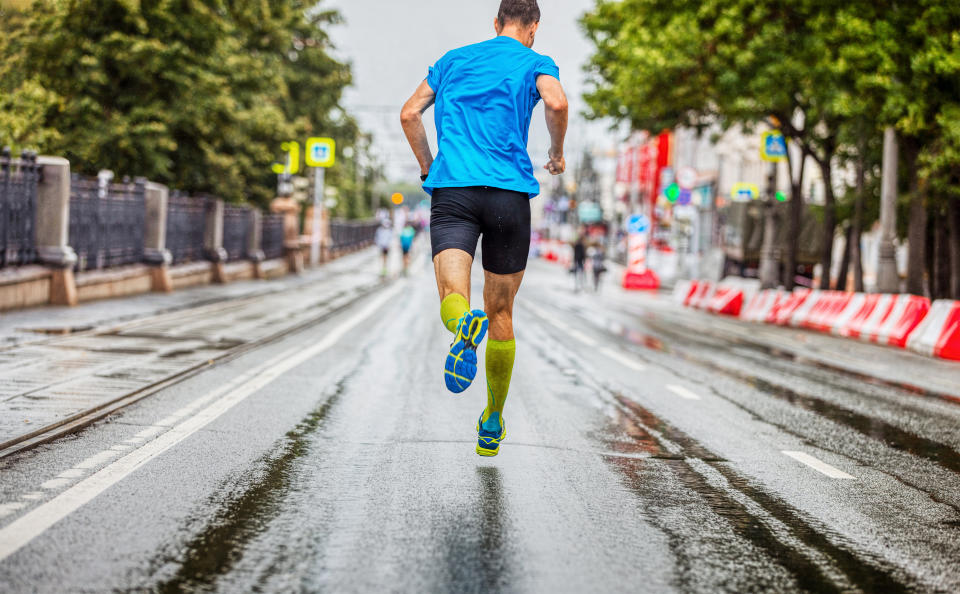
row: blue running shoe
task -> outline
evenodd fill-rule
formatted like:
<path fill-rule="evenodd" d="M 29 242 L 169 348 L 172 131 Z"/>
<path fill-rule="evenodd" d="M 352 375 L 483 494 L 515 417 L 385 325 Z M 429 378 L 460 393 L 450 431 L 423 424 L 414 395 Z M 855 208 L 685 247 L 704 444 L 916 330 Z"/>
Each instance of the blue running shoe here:
<path fill-rule="evenodd" d="M 482 412 L 477 424 L 478 440 L 476 451 L 478 455 L 490 457 L 498 455 L 500 443 L 505 437 L 505 423 L 502 416 L 499 417 L 499 432 L 493 432 L 486 430 L 482 422 L 483 418 Z"/>
<path fill-rule="evenodd" d="M 447 388 L 454 393 L 460 393 L 470 386 L 477 374 L 477 349 L 485 336 L 488 328 L 488 318 L 482 310 L 476 309 L 464 314 L 459 321 L 455 337 L 445 362 L 445 380 Z"/>

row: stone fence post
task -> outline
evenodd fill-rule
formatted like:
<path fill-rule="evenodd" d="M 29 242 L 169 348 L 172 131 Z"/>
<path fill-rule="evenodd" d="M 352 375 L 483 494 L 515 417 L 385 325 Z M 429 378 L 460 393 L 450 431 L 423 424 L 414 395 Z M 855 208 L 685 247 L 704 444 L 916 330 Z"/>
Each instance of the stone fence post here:
<path fill-rule="evenodd" d="M 224 266 L 228 256 L 223 246 L 224 201 L 219 199 L 210 199 L 207 210 L 204 243 L 206 256 L 212 263 L 212 280 L 216 283 L 222 283 L 226 280 Z"/>
<path fill-rule="evenodd" d="M 68 244 L 69 235 L 70 165 L 68 160 L 59 157 L 39 156 L 36 162 L 42 166 L 42 176 L 37 188 L 36 241 L 38 261 L 52 267 L 49 298 L 51 304 L 62 305 L 75 305 L 77 301 L 77 290 L 73 271 L 73 267 L 77 260 L 77 255 Z"/>
<path fill-rule="evenodd" d="M 168 266 L 172 261 L 172 255 L 165 247 L 168 209 L 168 202 L 169 192 L 167 187 L 149 181 L 146 186 L 145 197 L 145 206 L 144 259 L 151 266 L 152 290 L 160 292 L 172 292 L 173 286 Z"/>

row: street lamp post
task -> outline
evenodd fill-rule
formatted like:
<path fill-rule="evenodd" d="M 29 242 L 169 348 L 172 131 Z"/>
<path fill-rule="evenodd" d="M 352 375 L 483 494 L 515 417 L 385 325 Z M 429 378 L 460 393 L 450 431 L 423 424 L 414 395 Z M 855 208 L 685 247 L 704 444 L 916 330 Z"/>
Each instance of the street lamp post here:
<path fill-rule="evenodd" d="M 895 129 L 891 126 L 885 129 L 882 162 L 881 203 L 881 239 L 879 249 L 879 255 L 877 288 L 880 293 L 894 293 L 899 292 L 899 277 L 895 260 L 896 251 L 894 240 L 896 232 L 896 207 L 897 185 L 898 145 Z"/>
<path fill-rule="evenodd" d="M 768 176 L 766 198 L 764 205 L 764 231 L 759 274 L 762 289 L 776 288 L 778 276 L 778 260 L 776 251 L 776 223 L 774 210 L 777 176 L 777 162 L 771 162 Z"/>

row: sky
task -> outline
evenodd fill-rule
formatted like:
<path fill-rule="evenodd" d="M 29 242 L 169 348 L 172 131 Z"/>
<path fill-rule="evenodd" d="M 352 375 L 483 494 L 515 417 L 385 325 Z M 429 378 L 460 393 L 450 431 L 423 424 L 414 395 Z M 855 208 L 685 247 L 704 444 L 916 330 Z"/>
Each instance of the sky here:
<path fill-rule="evenodd" d="M 417 179 L 419 169 L 403 137 L 399 122 L 400 108 L 426 75 L 428 68 L 448 50 L 494 37 L 493 23 L 501 0 L 326 0 L 322 5 L 339 9 L 346 22 L 331 32 L 338 57 L 353 63 L 354 87 L 347 91 L 344 104 L 348 111 L 357 116 L 363 128 L 374 133 L 378 152 L 386 163 L 390 179 Z M 618 140 L 607 129 L 608 123 L 588 123 L 579 115 L 585 107 L 581 95 L 585 87 L 582 67 L 591 54 L 591 46 L 579 29 L 578 17 L 593 6 L 593 0 L 540 0 L 541 22 L 533 49 L 554 59 L 560 68 L 560 77 L 568 96 L 571 118 L 565 151 L 569 169 L 586 146 L 593 148 L 608 146 Z M 535 167 L 545 164 L 549 141 L 540 104 L 535 112 L 531 126 L 529 148 Z M 433 109 L 425 113 L 428 135 L 434 148 Z"/>

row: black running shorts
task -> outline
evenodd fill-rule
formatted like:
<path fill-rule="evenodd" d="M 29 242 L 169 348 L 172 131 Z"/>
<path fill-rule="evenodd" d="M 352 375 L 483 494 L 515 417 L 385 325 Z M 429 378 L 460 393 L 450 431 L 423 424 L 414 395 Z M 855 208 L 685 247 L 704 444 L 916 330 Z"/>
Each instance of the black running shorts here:
<path fill-rule="evenodd" d="M 531 232 L 530 197 L 525 193 L 481 186 L 477 187 L 434 188 L 432 197 L 430 231 L 433 256 L 447 249 L 460 249 L 474 257 L 478 240 L 482 235 L 482 265 L 486 271 L 496 274 L 512 274 L 525 270 L 530 246 Z"/>

